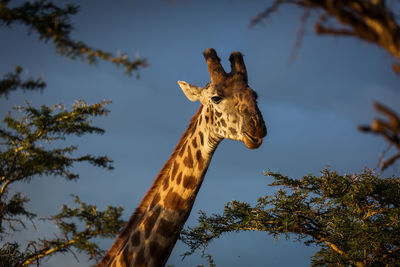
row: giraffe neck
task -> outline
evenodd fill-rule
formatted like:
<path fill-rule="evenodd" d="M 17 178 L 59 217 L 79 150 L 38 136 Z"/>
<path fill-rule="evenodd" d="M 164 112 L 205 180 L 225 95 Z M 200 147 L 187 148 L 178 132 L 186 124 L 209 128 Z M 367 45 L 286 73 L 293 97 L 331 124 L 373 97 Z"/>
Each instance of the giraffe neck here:
<path fill-rule="evenodd" d="M 163 167 L 126 226 L 98 266 L 164 266 L 189 215 L 213 154 L 217 146 L 222 139 L 214 137 L 207 127 L 208 119 L 213 114 L 206 114 L 208 109 L 204 109 L 201 105 L 171 156 Z"/>

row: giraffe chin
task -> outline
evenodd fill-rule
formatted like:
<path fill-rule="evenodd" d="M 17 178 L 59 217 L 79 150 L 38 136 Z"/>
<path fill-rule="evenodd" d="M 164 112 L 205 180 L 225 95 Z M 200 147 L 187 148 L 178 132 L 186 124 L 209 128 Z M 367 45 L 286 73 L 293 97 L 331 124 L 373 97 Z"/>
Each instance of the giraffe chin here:
<path fill-rule="evenodd" d="M 247 148 L 251 149 L 255 149 L 261 146 L 262 142 L 262 140 L 261 138 L 257 138 L 253 137 L 246 133 L 244 133 L 244 136 L 243 141 Z"/>

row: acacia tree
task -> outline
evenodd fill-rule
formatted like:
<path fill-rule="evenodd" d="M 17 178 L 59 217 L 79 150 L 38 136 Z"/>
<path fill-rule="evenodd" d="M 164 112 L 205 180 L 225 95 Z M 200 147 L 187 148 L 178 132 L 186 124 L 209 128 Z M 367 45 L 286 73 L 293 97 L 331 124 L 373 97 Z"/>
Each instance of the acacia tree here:
<path fill-rule="evenodd" d="M 247 231 L 264 231 L 276 237 L 283 235 L 289 238 L 295 236 L 296 240 L 303 241 L 306 245 L 315 244 L 321 248 L 312 258 L 312 266 L 395 266 L 400 260 L 400 202 L 398 197 L 400 193 L 400 178 L 380 178 L 370 170 L 366 170 L 359 174 L 347 175 L 340 175 L 329 170 L 323 170 L 320 176 L 307 175 L 300 179 L 293 179 L 274 172 L 268 172 L 264 174 L 274 177 L 270 186 L 279 188 L 274 195 L 261 197 L 255 206 L 239 201 L 232 201 L 226 205 L 221 215 L 215 214 L 211 216 L 201 213 L 198 226 L 189 228 L 182 232 L 181 238 L 190 248 L 186 255 L 193 253 L 197 249 L 205 249 L 210 242 L 225 233 Z"/>
<path fill-rule="evenodd" d="M 104 107 L 107 102 L 89 105 L 83 101 L 78 101 L 69 112 L 61 105 L 50 107 L 44 106 L 37 108 L 29 106 L 15 108 L 22 115 L 17 119 L 10 115 L 4 119 L 6 129 L 0 128 L 0 139 L 4 142 L 0 144 L 0 238 L 2 244 L 0 251 L 0 266 L 25 266 L 33 263 L 38 264 L 45 257 L 60 252 L 67 252 L 74 248 L 81 252 L 85 252 L 93 259 L 97 259 L 102 256 L 103 252 L 92 239 L 97 238 L 112 237 L 120 231 L 125 222 L 121 218 L 123 208 L 107 207 L 105 211 L 98 211 L 95 205 L 87 205 L 75 195 L 75 208 L 64 205 L 60 213 L 44 220 L 53 221 L 61 231 L 52 239 L 42 239 L 30 241 L 24 248 L 19 244 L 10 240 L 9 236 L 22 227 L 25 228 L 27 220 L 32 220 L 36 217 L 35 213 L 26 209 L 25 205 L 30 199 L 19 192 L 15 192 L 11 190 L 13 183 L 28 182 L 39 176 L 59 176 L 69 180 L 75 180 L 79 178 L 79 174 L 70 171 L 75 162 L 86 162 L 92 165 L 112 170 L 112 160 L 105 156 L 95 156 L 88 154 L 76 157 L 71 156 L 77 150 L 77 146 L 72 145 L 61 147 L 55 145 L 54 143 L 71 135 L 79 136 L 91 133 L 101 134 L 105 130 L 91 125 L 90 118 L 96 116 L 105 116 L 109 111 Z"/>
<path fill-rule="evenodd" d="M 273 182 L 268 186 L 279 187 L 274 195 L 260 197 L 257 204 L 253 206 L 247 203 L 236 201 L 227 203 L 222 213 L 209 216 L 201 211 L 198 226 L 185 229 L 181 235 L 181 240 L 189 246 L 186 256 L 199 249 L 204 251 L 210 242 L 227 232 L 264 231 L 276 237 L 283 235 L 303 242 L 307 245 L 313 244 L 319 246 L 320 250 L 312 257 L 312 266 L 397 266 L 400 261 L 400 177 L 381 178 L 381 173 L 400 158 L 400 116 L 382 104 L 375 103 L 374 108 L 385 118 L 375 118 L 371 125 L 358 127 L 363 132 L 375 134 L 385 139 L 398 152 L 386 159 L 380 159 L 380 172 L 376 174 L 368 169 L 358 174 L 342 175 L 330 170 L 323 170 L 320 176 L 307 175 L 299 179 L 290 178 L 275 172 L 268 172 L 264 174 L 273 177 Z M 354 37 L 377 45 L 387 51 L 394 58 L 393 69 L 399 75 L 400 45 L 398 16 L 395 12 L 398 1 L 371 0 L 276 0 L 249 23 L 251 27 L 271 16 L 281 7 L 288 4 L 297 5 L 303 9 L 302 21 L 292 58 L 297 54 L 308 21 L 314 14 L 314 29 L 317 34 L 324 35 Z"/>
<path fill-rule="evenodd" d="M 25 106 L 18 107 L 5 118 L 0 128 L 0 266 L 25 266 L 33 264 L 39 266 L 43 260 L 57 253 L 87 253 L 91 260 L 98 260 L 105 252 L 95 243 L 96 239 L 114 237 L 122 228 L 125 223 L 121 218 L 122 207 L 108 207 L 103 211 L 99 211 L 96 206 L 84 203 L 78 196 L 74 196 L 74 207 L 64 205 L 58 214 L 40 219 L 53 222 L 59 229 L 52 239 L 44 238 L 30 241 L 25 245 L 12 240 L 15 231 L 24 230 L 29 222 L 36 218 L 34 211 L 25 209 L 29 198 L 22 193 L 13 191 L 15 183 L 28 182 L 40 176 L 58 176 L 68 180 L 78 180 L 79 174 L 70 171 L 76 163 L 85 162 L 94 166 L 112 170 L 112 160 L 105 156 L 96 156 L 89 154 L 76 156 L 78 146 L 61 144 L 68 144 L 67 138 L 72 135 L 79 136 L 90 134 L 103 134 L 104 130 L 93 125 L 91 121 L 93 117 L 105 116 L 110 112 L 105 107 L 110 101 L 105 101 L 90 105 L 79 99 L 70 111 L 61 104 L 48 107 L 44 105 L 39 108 L 32 107 L 27 102 Z M 45 0 L 38 0 L 15 3 L 8 0 L 0 0 L 0 27 L 11 27 L 16 24 L 24 24 L 29 30 L 29 34 L 36 34 L 41 41 L 47 42 L 51 41 L 60 55 L 73 60 L 79 59 L 93 65 L 100 60 L 109 61 L 117 66 L 123 66 L 128 76 L 147 65 L 146 60 L 139 58 L 132 60 L 125 54 L 116 55 L 90 46 L 81 41 L 69 38 L 72 31 L 71 16 L 79 12 L 79 7 L 71 4 L 58 4 Z M 5 74 L 0 81 L 0 97 L 7 97 L 13 90 L 43 90 L 46 86 L 44 79 L 31 77 L 25 79 L 21 78 L 23 67 L 17 65 L 14 71 Z"/>

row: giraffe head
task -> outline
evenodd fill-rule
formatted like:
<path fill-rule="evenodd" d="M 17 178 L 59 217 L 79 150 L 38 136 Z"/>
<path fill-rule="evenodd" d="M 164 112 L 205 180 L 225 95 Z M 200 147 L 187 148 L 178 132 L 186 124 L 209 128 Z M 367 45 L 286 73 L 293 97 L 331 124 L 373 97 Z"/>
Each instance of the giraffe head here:
<path fill-rule="evenodd" d="M 211 81 L 205 88 L 180 81 L 178 83 L 189 100 L 194 101 L 200 101 L 203 106 L 203 111 L 210 131 L 218 138 L 224 138 L 242 141 L 248 148 L 253 149 L 258 148 L 262 143 L 262 138 L 266 136 L 267 132 L 261 113 L 257 105 L 257 93 L 249 87 L 246 68 L 244 64 L 243 57 L 240 52 L 233 52 L 229 59 L 231 63 L 231 72 L 226 74 L 214 49 L 209 48 L 205 50 L 204 55 L 207 63 Z"/>

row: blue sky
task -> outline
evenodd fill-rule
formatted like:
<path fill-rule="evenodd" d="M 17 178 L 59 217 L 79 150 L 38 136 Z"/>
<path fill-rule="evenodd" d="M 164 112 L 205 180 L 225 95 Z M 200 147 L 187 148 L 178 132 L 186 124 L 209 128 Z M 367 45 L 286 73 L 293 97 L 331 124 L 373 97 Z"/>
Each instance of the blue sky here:
<path fill-rule="evenodd" d="M 327 166 L 342 173 L 358 172 L 365 167 L 376 167 L 379 154 L 387 145 L 375 136 L 361 134 L 355 129 L 358 125 L 370 122 L 374 114 L 371 104 L 373 100 L 381 101 L 396 111 L 400 110 L 398 78 L 391 70 L 392 59 L 383 50 L 358 40 L 315 36 L 310 21 L 294 64 L 289 62 L 300 24 L 301 11 L 294 7 L 287 6 L 259 25 L 249 29 L 250 19 L 264 9 L 267 1 L 213 1 L 112 1 L 74 1 L 82 7 L 80 13 L 73 17 L 73 37 L 89 44 L 112 52 L 123 51 L 133 57 L 137 54 L 148 59 L 150 66 L 140 71 L 140 79 L 123 75 L 123 70 L 104 62 L 92 67 L 83 62 L 65 59 L 56 54 L 52 45 L 39 42 L 36 35 L 26 36 L 27 30 L 23 25 L 0 29 L 0 75 L 10 71 L 18 64 L 24 66 L 32 76 L 44 75 L 48 86 L 42 93 L 14 92 L 6 99 L 0 99 L 0 114 L 3 118 L 14 105 L 22 105 L 26 99 L 33 105 L 64 103 L 69 107 L 77 98 L 92 103 L 111 98 L 110 115 L 95 122 L 106 130 L 105 135 L 74 138 L 71 142 L 78 145 L 82 153 L 107 154 L 115 161 L 115 170 L 111 172 L 80 164 L 75 168 L 81 175 L 79 182 L 65 182 L 58 178 L 40 177 L 29 184 L 18 185 L 15 190 L 23 191 L 31 197 L 30 208 L 43 218 L 57 212 L 63 203 L 73 203 L 70 194 L 78 194 L 84 202 L 99 204 L 100 209 L 108 205 L 123 206 L 125 210 L 124 217 L 129 217 L 169 156 L 199 104 L 187 101 L 176 81 L 181 80 L 203 86 L 210 80 L 202 52 L 209 47 L 215 48 L 225 67 L 229 72 L 228 57 L 233 50 L 244 53 L 250 85 L 259 94 L 259 106 L 268 127 L 268 134 L 259 150 L 249 150 L 241 143 L 225 139 L 218 147 L 187 224 L 194 225 L 200 209 L 208 213 L 221 212 L 225 203 L 234 199 L 256 203 L 257 197 L 274 192 L 266 186 L 271 180 L 263 175 L 263 170 L 271 169 L 295 177 L 318 172 Z M 308 266 L 315 248 L 282 239 L 276 240 L 264 233 L 228 234 L 208 247 L 218 266 Z M 182 262 L 180 256 L 187 249 L 179 241 L 168 262 L 176 266 L 194 266 L 207 263 L 196 254 Z M 83 255 L 78 263 L 70 256 L 56 256 L 43 266 L 88 266 L 87 259 Z M 50 225 L 38 223 L 38 231 L 33 230 L 18 237 L 21 241 L 57 231 Z M 100 242 L 106 250 L 113 240 Z M 387 173 L 398 173 L 398 166 Z"/>

